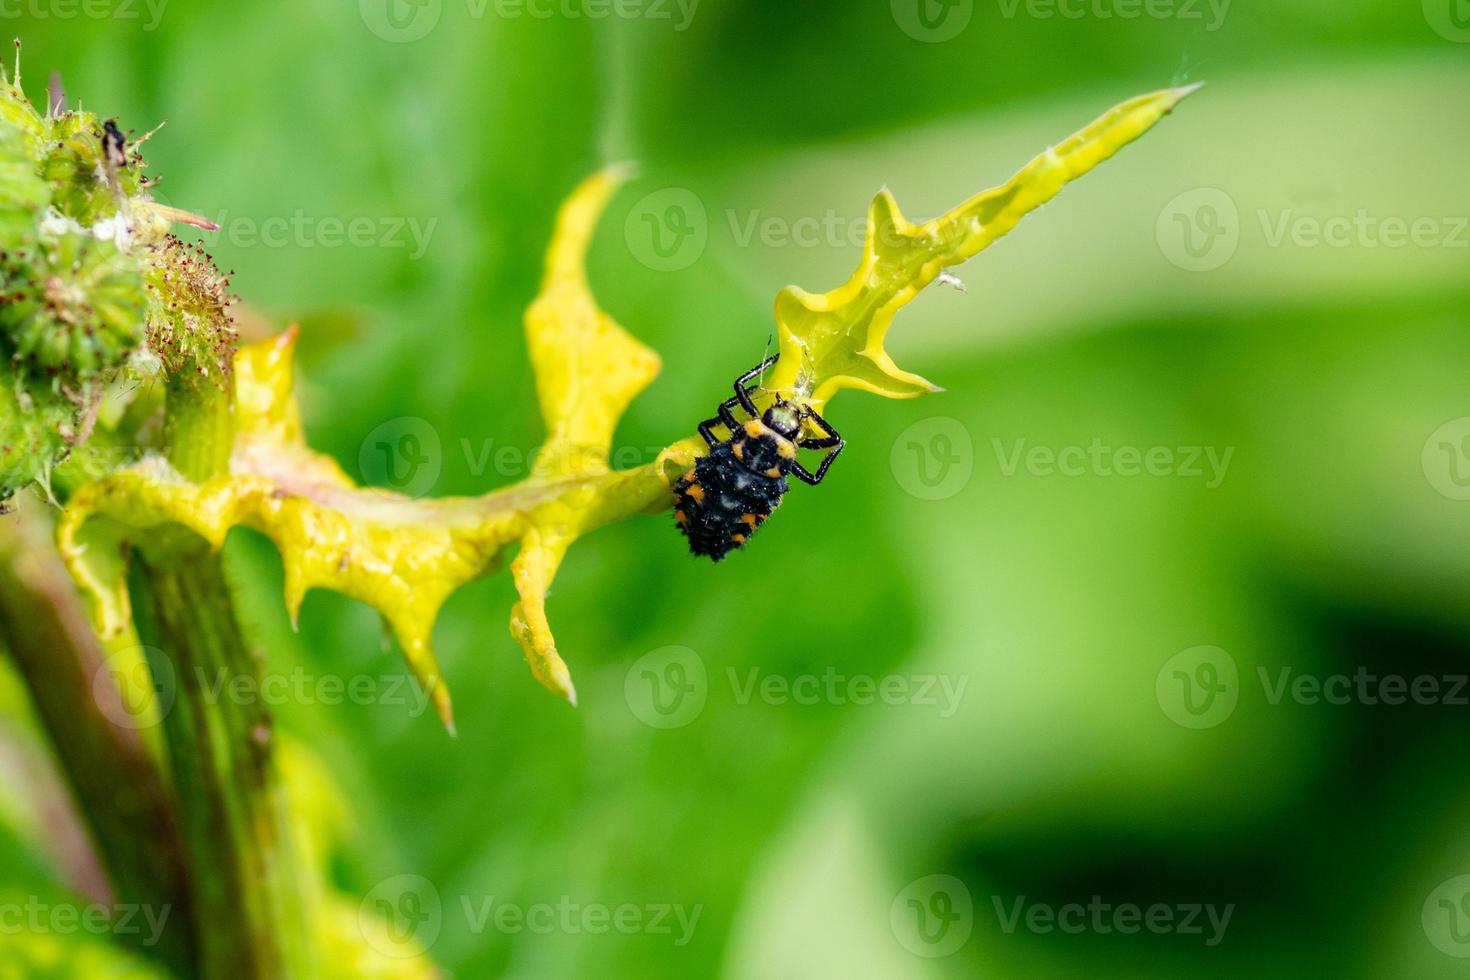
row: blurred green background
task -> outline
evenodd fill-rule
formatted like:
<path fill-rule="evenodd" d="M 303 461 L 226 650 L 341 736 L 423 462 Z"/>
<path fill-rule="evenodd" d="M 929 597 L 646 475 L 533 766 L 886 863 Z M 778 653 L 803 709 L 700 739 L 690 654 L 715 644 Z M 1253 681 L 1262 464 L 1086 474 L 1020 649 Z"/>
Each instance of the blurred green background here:
<path fill-rule="evenodd" d="M 765 348 L 774 293 L 789 282 L 824 291 L 852 270 L 867 200 L 886 183 L 912 218 L 927 218 L 988 186 L 1124 97 L 1187 80 L 1210 83 L 1157 128 L 960 271 L 967 291 L 932 289 L 898 317 L 889 349 L 948 391 L 909 403 L 845 394 L 827 412 L 850 446 L 821 489 L 797 488 L 750 549 L 715 568 L 691 557 L 665 515 L 617 524 L 575 545 L 548 606 L 582 699 L 574 711 L 534 683 L 505 627 L 515 591 L 504 574 L 465 587 L 445 608 L 435 638 L 456 697 L 459 739 L 404 699 L 282 699 L 279 724 L 320 754 L 352 804 L 352 845 L 333 875 L 354 896 L 415 884 L 440 899 L 430 953 L 453 977 L 1443 977 L 1464 975 L 1470 937 L 1470 778 L 1457 758 L 1470 734 L 1470 541 L 1470 279 L 1470 9 L 1465 2 L 1072 0 L 806 0 L 517 4 L 472 0 L 153 0 L 77 8 L 64 0 L 10 0 L 0 28 L 24 38 L 27 87 L 38 100 L 53 68 L 72 97 L 140 132 L 168 119 L 146 150 L 164 200 L 218 219 L 222 232 L 197 236 L 235 277 L 252 330 L 304 323 L 301 389 L 310 440 L 364 480 L 394 487 L 378 448 L 405 430 L 433 437 L 413 492 L 469 495 L 517 480 L 542 434 L 521 326 L 559 200 L 595 167 L 635 159 L 642 174 L 616 197 L 595 242 L 591 280 L 607 310 L 664 356 L 665 370 L 618 430 L 625 463 L 690 432 Z M 273 674 L 382 680 L 406 673 L 369 608 L 313 592 L 293 634 L 282 606 L 280 562 L 265 540 L 238 532 L 227 549 L 244 616 Z M 478 918 L 486 907 L 640 908 L 642 928 L 504 927 Z M 54 888 L 37 844 L 5 844 L 9 889 Z M 1280 683 L 1362 675 L 1339 705 Z M 1376 704 L 1389 676 L 1437 686 L 1421 703 Z M 44 825 L 42 800 L 7 799 L 14 825 Z M 1112 927 L 1157 905 L 1171 916 L 1128 934 Z M 1152 472 L 1118 472 L 1159 446 Z M 360 219 L 356 245 L 330 231 Z M 892 696 L 854 704 L 868 683 Z"/>

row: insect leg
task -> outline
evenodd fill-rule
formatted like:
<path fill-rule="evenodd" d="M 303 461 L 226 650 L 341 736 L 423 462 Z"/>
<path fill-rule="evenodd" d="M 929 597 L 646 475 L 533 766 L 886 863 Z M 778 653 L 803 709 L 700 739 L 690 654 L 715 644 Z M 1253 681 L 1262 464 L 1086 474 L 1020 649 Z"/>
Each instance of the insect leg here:
<path fill-rule="evenodd" d="M 814 486 L 819 482 L 820 478 L 814 475 L 808 471 L 798 463 L 794 463 L 790 470 L 790 474 L 804 483 Z"/>
<path fill-rule="evenodd" d="M 744 409 L 753 417 L 759 418 L 760 414 L 750 397 L 750 391 L 745 387 L 746 383 L 761 375 L 779 359 L 779 354 L 767 358 L 738 378 L 734 384 L 736 398 Z"/>
<path fill-rule="evenodd" d="M 719 405 L 717 416 L 706 420 L 698 425 L 698 431 L 712 447 L 723 441 L 714 436 L 713 426 L 717 424 L 724 424 L 732 436 L 740 427 L 739 421 L 734 417 L 733 410 L 739 400 L 732 397 Z"/>
<path fill-rule="evenodd" d="M 832 449 L 824 457 L 815 474 L 810 474 L 798 465 L 793 467 L 793 473 L 811 485 L 820 483 L 831 464 L 845 447 L 845 442 L 837 431 L 820 415 L 813 411 L 804 413 L 825 433 L 826 437 L 802 439 L 799 443 L 799 447 L 811 449 Z"/>

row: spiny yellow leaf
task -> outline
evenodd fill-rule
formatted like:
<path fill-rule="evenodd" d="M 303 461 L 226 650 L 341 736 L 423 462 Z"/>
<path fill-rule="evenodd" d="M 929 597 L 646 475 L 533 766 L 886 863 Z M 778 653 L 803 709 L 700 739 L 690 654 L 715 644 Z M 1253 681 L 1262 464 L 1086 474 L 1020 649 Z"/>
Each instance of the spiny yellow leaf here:
<path fill-rule="evenodd" d="M 662 366 L 656 353 L 632 337 L 597 305 L 586 279 L 585 256 L 599 217 L 622 178 L 621 170 L 609 170 L 592 177 L 563 205 L 547 257 L 542 291 L 526 314 L 527 339 L 548 436 L 537 457 L 537 475 L 549 477 L 605 471 L 614 428 L 632 399 L 654 379 Z"/>
<path fill-rule="evenodd" d="M 1022 217 L 1054 197 L 1065 184 L 1081 176 L 1142 135 L 1198 85 L 1159 91 L 1126 101 L 1030 162 L 1003 185 L 981 193 L 943 216 L 917 226 L 905 219 L 892 195 L 885 188 L 872 202 L 863 257 L 849 282 L 820 296 L 790 286 L 778 295 L 775 309 L 781 357 L 764 387 L 799 398 L 819 413 L 837 390 L 853 387 L 891 398 L 910 398 L 937 390 L 928 380 L 896 367 L 883 344 L 895 314 L 947 268 L 964 262 L 1015 227 Z"/>
<path fill-rule="evenodd" d="M 520 600 L 511 611 L 511 633 L 524 649 L 533 674 L 548 688 L 563 694 L 572 704 L 576 704 L 576 693 L 567 667 L 557 650 L 545 611 L 545 596 L 573 537 L 569 535 L 530 529 L 523 539 L 521 548 L 510 567 Z"/>
<path fill-rule="evenodd" d="M 463 583 L 498 567 L 510 545 L 522 544 L 512 569 L 521 600 L 513 610 L 511 629 L 538 680 L 561 696 L 576 699 L 569 672 L 558 653 L 545 614 L 544 599 L 565 551 L 578 536 L 612 520 L 664 506 L 668 493 L 664 459 L 629 471 L 612 472 L 606 458 L 613 431 L 626 404 L 656 375 L 659 361 L 596 306 L 580 270 L 593 226 L 618 178 L 610 172 L 589 179 L 565 206 L 548 257 L 547 286 L 526 319 L 550 439 L 531 478 L 480 497 L 419 500 L 356 485 L 333 460 L 306 447 L 293 390 L 292 363 L 296 331 L 241 349 L 235 363 L 235 440 L 228 474 L 194 485 L 156 456 L 85 486 L 74 495 L 57 527 L 61 550 L 79 584 L 90 595 L 99 629 L 115 634 L 130 622 L 119 552 L 122 540 L 161 525 L 178 523 L 219 548 L 231 528 L 242 524 L 268 535 L 284 557 L 286 604 L 293 617 L 310 588 L 326 588 L 373 604 L 390 624 L 417 679 L 430 694 L 445 724 L 453 726 L 449 694 L 431 645 L 432 626 L 443 601 Z"/>

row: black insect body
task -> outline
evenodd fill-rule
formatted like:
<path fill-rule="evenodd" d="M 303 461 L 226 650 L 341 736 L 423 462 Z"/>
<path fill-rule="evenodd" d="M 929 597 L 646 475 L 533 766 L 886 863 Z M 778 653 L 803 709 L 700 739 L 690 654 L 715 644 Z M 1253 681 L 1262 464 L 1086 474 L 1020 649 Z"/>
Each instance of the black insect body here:
<path fill-rule="evenodd" d="M 675 486 L 675 519 L 694 553 L 719 561 L 730 551 L 742 547 L 780 503 L 788 488 L 788 474 L 812 486 L 819 483 L 845 444 L 836 431 L 812 409 L 780 399 L 762 414 L 755 406 L 745 385 L 775 363 L 778 354 L 747 372 L 734 383 L 735 396 L 720 405 L 717 416 L 701 423 L 698 430 L 712 448 Z M 797 461 L 797 450 L 802 449 L 830 449 L 813 475 Z M 817 437 L 803 437 L 802 430 L 807 418 L 825 435 Z M 752 416 L 743 426 L 732 413 L 737 404 Z M 731 435 L 720 441 L 712 427 L 722 423 Z"/>
<path fill-rule="evenodd" d="M 113 169 L 124 169 L 127 165 L 127 139 L 117 126 L 115 120 L 105 120 L 104 127 L 103 143 L 108 166 Z"/>

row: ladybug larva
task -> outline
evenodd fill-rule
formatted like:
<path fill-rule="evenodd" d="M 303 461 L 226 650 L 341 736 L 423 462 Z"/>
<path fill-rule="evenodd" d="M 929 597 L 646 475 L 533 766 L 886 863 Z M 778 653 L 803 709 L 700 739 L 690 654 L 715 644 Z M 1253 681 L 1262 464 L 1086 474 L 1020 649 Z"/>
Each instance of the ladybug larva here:
<path fill-rule="evenodd" d="M 788 489 L 787 474 L 811 485 L 819 484 L 845 444 L 839 434 L 810 407 L 780 398 L 762 414 L 750 397 L 758 386 L 744 387 L 777 361 L 779 354 L 760 363 L 734 382 L 735 395 L 720 405 L 716 416 L 701 423 L 697 429 L 712 449 L 675 484 L 675 521 L 689 541 L 691 552 L 719 562 L 730 550 L 742 547 L 779 504 Z M 814 474 L 797 462 L 798 449 L 829 449 Z M 802 435 L 807 419 L 825 435 L 811 437 Z M 737 404 L 752 417 L 742 425 L 732 413 Z M 729 437 L 721 441 L 713 431 L 717 423 L 728 429 Z"/>

